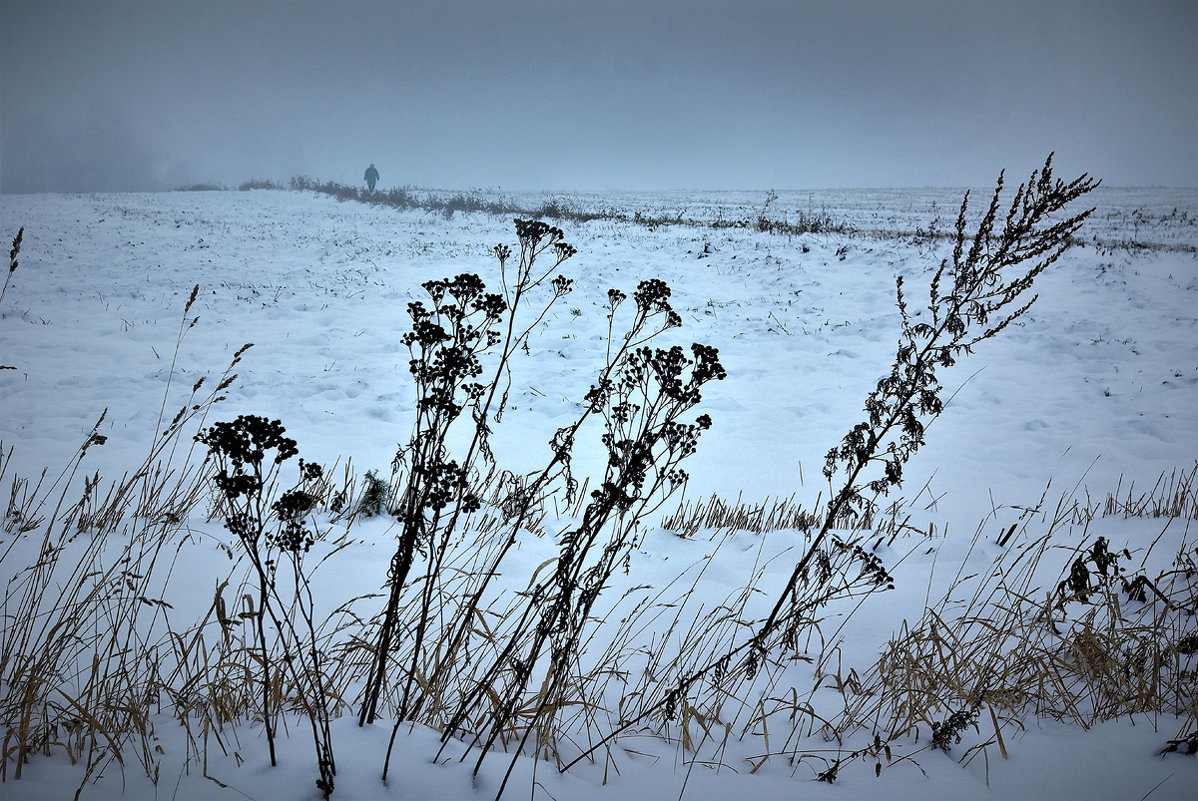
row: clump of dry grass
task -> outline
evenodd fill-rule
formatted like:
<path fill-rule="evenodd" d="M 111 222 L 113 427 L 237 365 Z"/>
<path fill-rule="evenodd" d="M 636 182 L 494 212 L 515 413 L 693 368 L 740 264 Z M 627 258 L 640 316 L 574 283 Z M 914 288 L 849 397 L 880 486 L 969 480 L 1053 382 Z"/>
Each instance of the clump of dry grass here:
<path fill-rule="evenodd" d="M 1198 476 L 1198 462 L 1187 472 L 1176 468 L 1167 473 L 1162 472 L 1149 491 L 1137 494 L 1134 481 L 1124 490 L 1122 486 L 1122 475 L 1118 487 L 1108 495 L 1102 506 L 1102 516 L 1120 515 L 1126 517 L 1160 517 L 1198 519 L 1198 485 L 1195 481 Z"/>
<path fill-rule="evenodd" d="M 1135 557 L 1130 550 L 1111 551 L 1107 539 L 1090 535 L 1090 514 L 1077 521 L 1076 505 L 1064 497 L 1044 520 L 1047 530 L 1035 531 L 1040 515 L 1025 515 L 1017 531 L 1002 534 L 1004 549 L 984 574 L 958 575 L 945 595 L 912 624 L 904 623 L 883 649 L 878 662 L 844 693 L 845 710 L 839 721 L 824 732 L 839 741 L 862 729 L 885 744 L 929 734 L 929 745 L 949 752 L 966 729 L 977 735 L 960 757 L 965 764 L 981 754 L 989 765 L 991 748 L 1007 758 L 1004 732 L 1023 729 L 1028 717 L 1046 717 L 1087 728 L 1118 717 L 1157 723 L 1161 716 L 1178 716 L 1190 730 L 1198 714 L 1198 634 L 1193 624 L 1198 607 L 1198 553 L 1185 532 L 1179 536 L 1175 559 L 1166 567 L 1151 573 L 1147 558 L 1179 517 L 1171 515 L 1154 542 Z M 1196 501 L 1192 482 L 1158 481 L 1153 492 L 1137 497 L 1134 505 L 1103 505 L 1113 515 L 1135 511 L 1156 518 L 1158 509 L 1184 513 Z M 972 547 L 978 548 L 985 527 L 979 526 Z"/>
<path fill-rule="evenodd" d="M 745 502 L 739 494 L 734 502 L 729 502 L 715 494 L 705 501 L 683 502 L 677 511 L 663 518 L 661 525 L 681 537 L 688 538 L 705 529 L 746 531 L 760 534 L 780 530 L 806 530 L 818 524 L 821 519 L 816 513 L 807 511 L 795 499 L 794 495 L 784 499 L 766 499 L 758 503 Z"/>
<path fill-rule="evenodd" d="M 714 494 L 704 501 L 682 502 L 676 511 L 663 517 L 660 526 L 687 540 L 704 531 L 719 533 L 741 531 L 762 535 L 777 531 L 800 531 L 804 533 L 823 525 L 829 509 L 817 499 L 812 510 L 808 510 L 792 496 L 784 499 L 766 498 L 759 502 L 745 501 L 741 492 L 733 502 Z M 910 516 L 905 514 L 905 509 L 916 504 L 930 488 L 926 484 L 911 500 L 899 499 L 884 507 L 870 509 L 859 515 L 841 514 L 829 524 L 831 528 L 856 534 L 871 533 L 879 538 L 879 542 L 889 539 L 890 544 L 901 534 L 925 534 L 910 524 Z"/>
<path fill-rule="evenodd" d="M 246 611 L 226 602 L 224 593 L 243 566 L 235 555 L 230 577 L 218 578 L 213 605 L 199 622 L 173 620 L 167 590 L 190 536 L 185 527 L 207 496 L 203 462 L 196 456 L 194 438 L 236 377 L 233 371 L 250 345 L 240 348 L 213 387 L 203 378 L 194 383 L 173 417 L 169 415 L 176 360 L 185 336 L 199 319 L 190 315 L 199 290 L 194 288 L 184 308 L 154 436 L 143 462 L 114 482 L 86 469 L 88 453 L 107 444 L 102 413 L 68 464 L 55 476 L 45 469 L 35 479 L 13 473 L 13 448 L 0 448 L 0 482 L 9 486 L 0 526 L 10 536 L 0 549 L 0 568 L 8 573 L 0 608 L 0 780 L 19 779 L 32 756 L 64 753 L 71 763 L 85 766 L 77 794 L 111 764 L 123 769 L 133 761 L 157 784 L 162 753 L 154 723 L 165 702 L 184 727 L 189 748 L 183 763 L 205 762 L 210 741 L 226 749 L 231 724 L 253 714 L 251 668 L 259 659 L 246 644 L 243 630 Z M 295 689 L 278 682 L 276 715 L 302 701 Z M 270 657 L 282 663 L 287 656 L 281 650 Z M 329 480 L 320 493 L 333 496 Z M 234 597 L 247 598 L 243 585 Z M 328 630 L 325 640 L 341 632 Z"/>
<path fill-rule="evenodd" d="M 14 571 L 3 596 L 4 627 L 0 635 L 0 724 L 3 728 L 0 778 L 7 778 L 10 763 L 17 779 L 30 755 L 63 749 L 72 763 L 85 763 L 83 785 L 113 761 L 123 766 L 129 751 L 135 752 L 148 776 L 157 780 L 155 737 L 151 717 L 162 687 L 159 671 L 162 645 L 169 631 L 169 608 L 162 595 L 176 564 L 179 529 L 201 497 L 200 478 L 185 433 L 201 422 L 232 380 L 236 357 L 216 387 L 203 395 L 203 379 L 195 383 L 184 406 L 156 435 L 141 466 L 104 488 L 99 473 L 82 476 L 82 492 L 77 479 L 90 449 L 105 445 L 102 414 L 70 462 L 52 482 L 45 471 L 35 484 L 20 476 L 7 476 L 12 450 L 0 463 L 0 479 L 11 483 L 3 527 L 13 535 L 0 555 L 0 566 Z M 175 350 L 194 321 L 188 317 L 197 293 L 194 289 L 185 310 Z"/>

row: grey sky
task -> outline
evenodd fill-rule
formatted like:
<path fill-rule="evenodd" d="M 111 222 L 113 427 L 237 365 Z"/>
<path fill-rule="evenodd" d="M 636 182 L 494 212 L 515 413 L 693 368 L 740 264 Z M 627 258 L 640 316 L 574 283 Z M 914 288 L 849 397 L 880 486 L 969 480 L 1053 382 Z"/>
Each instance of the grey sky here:
<path fill-rule="evenodd" d="M 262 0 L 0 0 L 0 192 L 160 189 L 202 182 L 232 185 L 251 178 L 285 179 L 298 174 L 356 184 L 370 161 L 378 166 L 384 186 L 527 189 L 798 188 L 990 184 L 1000 167 L 1021 178 L 1054 149 L 1060 175 L 1089 172 L 1111 185 L 1198 185 L 1198 3 L 1193 0 L 601 0 L 266 2 Z"/>

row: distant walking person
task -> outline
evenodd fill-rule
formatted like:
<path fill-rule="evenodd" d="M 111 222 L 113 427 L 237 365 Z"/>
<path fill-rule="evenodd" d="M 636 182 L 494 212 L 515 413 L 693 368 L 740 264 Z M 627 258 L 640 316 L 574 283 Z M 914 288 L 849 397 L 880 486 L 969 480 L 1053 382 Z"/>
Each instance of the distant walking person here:
<path fill-rule="evenodd" d="M 379 174 L 374 164 L 372 162 L 365 172 L 364 177 L 370 191 L 373 192 L 376 184 L 379 179 Z"/>

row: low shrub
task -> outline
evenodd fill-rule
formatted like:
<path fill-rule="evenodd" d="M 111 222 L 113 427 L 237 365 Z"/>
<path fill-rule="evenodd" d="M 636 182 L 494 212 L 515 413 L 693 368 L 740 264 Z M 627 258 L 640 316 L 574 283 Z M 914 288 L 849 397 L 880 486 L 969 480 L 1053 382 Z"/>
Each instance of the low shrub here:
<path fill-rule="evenodd" d="M 226 187 L 209 183 L 199 183 L 195 184 L 179 187 L 174 191 L 189 192 L 214 191 L 226 191 Z"/>
<path fill-rule="evenodd" d="M 252 179 L 239 184 L 238 191 L 263 190 L 275 190 L 283 188 L 280 185 L 269 179 Z"/>

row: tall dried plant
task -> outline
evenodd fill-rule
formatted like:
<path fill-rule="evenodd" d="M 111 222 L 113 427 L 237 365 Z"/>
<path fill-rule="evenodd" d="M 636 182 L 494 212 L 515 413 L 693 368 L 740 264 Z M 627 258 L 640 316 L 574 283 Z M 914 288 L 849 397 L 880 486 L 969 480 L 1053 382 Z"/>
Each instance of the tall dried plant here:
<path fill-rule="evenodd" d="M 716 685 L 753 677 L 775 647 L 795 647 L 801 628 L 814 618 L 816 611 L 836 599 L 890 587 L 893 581 L 884 563 L 857 538 L 842 538 L 835 530 L 842 520 L 869 515 L 877 509 L 878 498 L 901 485 L 903 467 L 923 444 L 926 425 L 943 411 L 938 370 L 949 367 L 983 341 L 993 338 L 1028 311 L 1038 296 L 1026 296 L 1036 279 L 1074 243 L 1073 237 L 1094 208 L 1056 219 L 1062 210 L 1100 185 L 1085 174 L 1070 182 L 1053 179 L 1051 153 L 1042 167 L 1017 189 L 1005 213 L 1000 215 L 1004 175 L 1000 173 L 989 206 L 971 237 L 967 232 L 968 192 L 964 197 L 958 214 L 953 256 L 941 262 L 930 283 L 927 317 L 910 315 L 900 275 L 896 289 L 901 331 L 893 365 L 865 400 L 866 417 L 827 453 L 824 472 L 830 486 L 830 499 L 822 525 L 809 540 L 765 619 L 756 625 L 753 634 L 718 659 L 678 677 L 670 686 L 662 686 L 658 701 L 642 706 L 636 714 L 615 724 L 611 732 L 566 765 L 563 770 L 594 753 L 624 731 L 659 713 L 671 720 L 693 691 L 708 680 Z"/>

